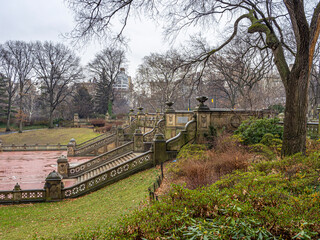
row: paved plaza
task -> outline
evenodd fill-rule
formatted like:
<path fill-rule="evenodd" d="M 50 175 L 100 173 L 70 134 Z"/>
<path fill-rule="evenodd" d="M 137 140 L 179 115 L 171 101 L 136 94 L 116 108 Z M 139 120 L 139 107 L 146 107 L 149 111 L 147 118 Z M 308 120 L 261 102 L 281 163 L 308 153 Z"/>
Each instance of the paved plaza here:
<path fill-rule="evenodd" d="M 24 152 L 0 152 L 0 190 L 12 190 L 15 184 L 18 182 L 23 190 L 30 189 L 42 189 L 45 183 L 45 179 L 50 172 L 57 169 L 56 163 L 59 156 L 68 154 L 66 151 L 38 151 L 34 152 L 26 151 Z M 70 164 L 75 164 L 80 163 L 92 158 L 93 157 L 68 157 Z M 64 180 L 65 187 L 73 184 L 73 180 Z"/>

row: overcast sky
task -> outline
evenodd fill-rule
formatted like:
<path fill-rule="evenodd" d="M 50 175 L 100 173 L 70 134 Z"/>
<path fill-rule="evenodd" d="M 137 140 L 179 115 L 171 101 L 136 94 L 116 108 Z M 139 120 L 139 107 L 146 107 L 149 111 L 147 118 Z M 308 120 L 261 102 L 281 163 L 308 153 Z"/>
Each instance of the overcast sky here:
<path fill-rule="evenodd" d="M 43 41 L 47 40 L 49 41 L 69 43 L 60 35 L 71 31 L 74 25 L 72 12 L 66 6 L 63 0 L 0 0 L 1 5 L 0 12 L 0 44 L 8 40 L 14 40 L 33 41 L 38 40 Z M 137 19 L 131 19 L 125 31 L 126 36 L 130 38 L 130 49 L 127 55 L 129 61 L 128 66 L 129 75 L 134 77 L 137 66 L 141 63 L 141 59 L 152 52 L 157 52 L 165 50 L 170 46 L 162 41 L 161 28 L 156 26 L 153 22 L 145 20 L 141 21 Z M 94 56 L 103 46 L 96 42 L 94 42 L 84 48 L 75 51 L 81 57 L 83 66 L 94 57 Z"/>

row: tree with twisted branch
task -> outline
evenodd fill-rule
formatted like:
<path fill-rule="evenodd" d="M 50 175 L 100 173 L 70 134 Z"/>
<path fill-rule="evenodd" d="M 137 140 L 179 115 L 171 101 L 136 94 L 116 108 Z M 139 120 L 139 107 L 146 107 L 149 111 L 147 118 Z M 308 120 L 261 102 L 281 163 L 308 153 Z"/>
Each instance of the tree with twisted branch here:
<path fill-rule="evenodd" d="M 130 17 L 135 13 L 144 13 L 154 18 L 161 17 L 165 18 L 167 26 L 166 34 L 174 35 L 183 29 L 201 24 L 208 28 L 220 20 L 227 18 L 229 23 L 233 21 L 233 33 L 220 46 L 190 57 L 189 63 L 199 63 L 206 64 L 210 57 L 229 43 L 237 35 L 240 30 L 246 30 L 256 41 L 255 47 L 262 51 L 270 51 L 272 55 L 285 89 L 286 99 L 282 155 L 289 155 L 299 152 L 306 152 L 306 133 L 309 79 L 312 67 L 314 54 L 320 31 L 320 2 L 315 0 L 304 1 L 300 0 L 199 0 L 88 0 L 66 0 L 75 14 L 76 26 L 71 33 L 72 37 L 86 40 L 92 36 L 121 38 L 123 31 Z M 113 23 L 117 21 L 123 23 L 115 35 L 111 35 L 110 31 L 115 30 Z M 292 68 L 289 68 L 289 62 L 293 62 Z"/>

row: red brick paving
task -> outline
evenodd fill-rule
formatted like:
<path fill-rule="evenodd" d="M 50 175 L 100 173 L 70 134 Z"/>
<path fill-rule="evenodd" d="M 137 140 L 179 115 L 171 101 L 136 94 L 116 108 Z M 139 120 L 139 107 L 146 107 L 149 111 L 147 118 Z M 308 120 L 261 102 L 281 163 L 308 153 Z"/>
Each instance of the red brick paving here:
<path fill-rule="evenodd" d="M 50 172 L 57 169 L 56 162 L 59 156 L 68 154 L 66 151 L 40 151 L 32 152 L 27 151 L 23 152 L 0 152 L 0 190 L 12 190 L 15 184 L 18 183 L 20 184 L 22 190 L 27 189 L 42 189 L 45 183 L 45 179 Z M 68 157 L 69 163 L 77 163 L 84 162 L 92 157 Z M 74 181 L 67 180 L 65 183 L 65 187 L 72 185 Z"/>

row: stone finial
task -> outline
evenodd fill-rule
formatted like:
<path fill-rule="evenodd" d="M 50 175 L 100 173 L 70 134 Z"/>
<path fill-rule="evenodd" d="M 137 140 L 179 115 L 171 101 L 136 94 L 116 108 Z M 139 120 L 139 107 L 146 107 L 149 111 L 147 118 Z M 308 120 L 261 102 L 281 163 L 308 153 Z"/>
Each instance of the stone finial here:
<path fill-rule="evenodd" d="M 19 184 L 17 182 L 16 185 L 14 187 L 13 191 L 21 191 L 21 188 Z"/>
<path fill-rule="evenodd" d="M 54 201 L 61 200 L 62 198 L 62 190 L 64 186 L 63 187 L 62 177 L 59 173 L 54 170 L 47 176 L 44 187 L 46 191 L 46 200 L 49 201 Z"/>
<path fill-rule="evenodd" d="M 197 110 L 203 110 L 207 111 L 210 110 L 208 106 L 204 104 L 208 99 L 208 97 L 204 96 L 199 96 L 195 99 L 201 104 L 198 105 Z"/>
<path fill-rule="evenodd" d="M 62 155 L 58 158 L 57 163 L 64 163 L 68 162 L 67 156 L 63 155 Z"/>
<path fill-rule="evenodd" d="M 136 109 L 140 110 L 138 111 L 138 115 L 140 115 L 144 114 L 143 111 L 144 108 L 140 106 Z"/>
<path fill-rule="evenodd" d="M 166 112 L 174 112 L 174 110 L 172 106 L 173 106 L 174 102 L 170 101 L 169 101 L 165 103 L 167 106 Z"/>
<path fill-rule="evenodd" d="M 70 141 L 70 143 L 74 144 L 75 146 L 76 144 L 76 140 L 73 138 L 71 138 Z"/>
<path fill-rule="evenodd" d="M 49 173 L 46 179 L 46 181 L 53 180 L 62 180 L 62 176 L 57 172 L 54 170 L 53 171 Z"/>
<path fill-rule="evenodd" d="M 143 134 L 142 133 L 142 131 L 140 129 L 136 129 L 134 134 L 137 135 Z"/>

